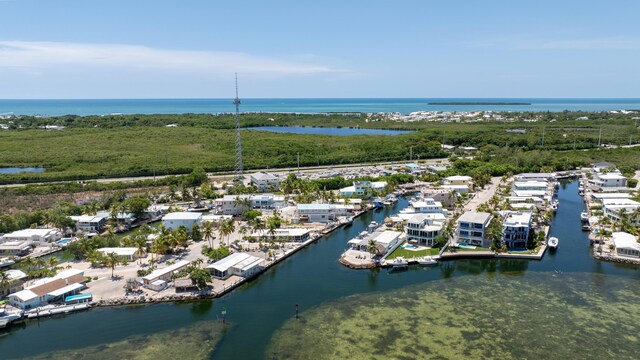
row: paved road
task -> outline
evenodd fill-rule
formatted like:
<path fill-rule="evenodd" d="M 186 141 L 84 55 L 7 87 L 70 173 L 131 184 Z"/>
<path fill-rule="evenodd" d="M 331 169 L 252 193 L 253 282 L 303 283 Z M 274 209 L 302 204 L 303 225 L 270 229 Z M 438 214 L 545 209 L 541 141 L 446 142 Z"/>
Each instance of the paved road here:
<path fill-rule="evenodd" d="M 252 173 L 262 171 L 267 171 L 277 173 L 285 173 L 299 170 L 306 173 L 311 173 L 324 171 L 329 168 L 336 169 L 350 170 L 373 166 L 384 166 L 394 164 L 406 164 L 413 161 L 396 161 L 394 162 L 364 163 L 320 166 L 298 167 L 280 168 L 254 169 L 245 171 L 245 173 Z M 143 180 L 161 179 L 167 177 L 167 175 L 160 175 L 156 176 L 127 177 L 119 178 L 106 178 L 84 179 L 81 181 L 94 181 L 102 183 L 121 182 L 131 182 Z M 233 172 L 214 172 L 208 174 L 211 180 L 216 181 L 230 181 L 233 176 Z M 422 160 L 427 165 L 435 164 L 439 162 L 448 162 L 447 158 L 434 159 Z M 71 180 L 67 181 L 59 181 L 31 183 L 37 185 L 56 182 L 54 183 L 78 182 L 78 180 Z M 16 187 L 23 186 L 26 184 L 5 184 L 0 187 Z"/>
<path fill-rule="evenodd" d="M 475 196 L 464 206 L 464 211 L 475 211 L 478 206 L 483 203 L 487 202 L 496 192 L 497 187 L 501 180 L 501 177 L 492 177 L 491 181 L 485 188 L 480 191 L 476 192 Z"/>

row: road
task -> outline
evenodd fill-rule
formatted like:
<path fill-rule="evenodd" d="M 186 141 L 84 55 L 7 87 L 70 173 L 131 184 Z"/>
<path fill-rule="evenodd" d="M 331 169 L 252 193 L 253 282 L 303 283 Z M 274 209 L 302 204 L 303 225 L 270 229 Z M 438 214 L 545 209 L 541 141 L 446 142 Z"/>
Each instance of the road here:
<path fill-rule="evenodd" d="M 501 180 L 501 177 L 492 177 L 490 183 L 483 189 L 475 193 L 474 197 L 464 206 L 464 211 L 475 211 L 477 207 L 483 203 L 487 202 L 496 192 L 497 187 Z"/>
<path fill-rule="evenodd" d="M 397 161 L 393 162 L 365 163 L 318 166 L 278 168 L 252 169 L 245 172 L 245 174 L 263 171 L 278 173 L 285 173 L 295 171 L 299 171 L 307 173 L 311 173 L 324 171 L 328 169 L 343 169 L 347 170 L 354 169 L 358 169 L 371 166 L 384 166 L 394 164 L 407 164 L 414 161 Z M 65 183 L 83 181 L 87 182 L 94 181 L 101 183 L 122 182 L 131 182 L 145 180 L 161 179 L 171 175 L 160 175 L 156 176 L 125 177 L 119 178 L 99 178 L 78 180 L 58 181 L 31 183 L 31 185 L 39 185 L 51 183 Z M 228 181 L 232 180 L 233 172 L 213 172 L 208 173 L 210 180 L 217 181 Z M 422 160 L 427 165 L 435 164 L 439 162 L 448 162 L 448 158 L 442 158 L 438 159 L 434 159 Z M 27 185 L 26 184 L 15 184 L 8 184 L 0 185 L 0 187 L 17 187 Z"/>

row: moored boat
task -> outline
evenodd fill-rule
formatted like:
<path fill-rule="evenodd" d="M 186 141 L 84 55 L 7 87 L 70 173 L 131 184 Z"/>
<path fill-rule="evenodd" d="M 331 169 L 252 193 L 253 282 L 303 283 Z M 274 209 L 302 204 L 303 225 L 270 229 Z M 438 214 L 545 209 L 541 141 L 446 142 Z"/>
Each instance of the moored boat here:
<path fill-rule="evenodd" d="M 588 212 L 584 211 L 585 212 L 581 212 L 580 216 L 580 220 L 583 222 L 588 222 L 589 220 L 589 216 Z"/>
<path fill-rule="evenodd" d="M 437 264 L 437 260 L 434 259 L 430 256 L 425 256 L 418 259 L 418 264 L 423 265 L 433 265 Z"/>
<path fill-rule="evenodd" d="M 559 243 L 559 239 L 556 237 L 550 237 L 548 241 L 548 245 L 550 248 L 551 249 L 555 249 L 558 247 Z"/>
<path fill-rule="evenodd" d="M 394 259 L 391 262 L 393 269 L 403 269 L 408 267 L 408 261 L 402 257 L 398 257 Z"/>

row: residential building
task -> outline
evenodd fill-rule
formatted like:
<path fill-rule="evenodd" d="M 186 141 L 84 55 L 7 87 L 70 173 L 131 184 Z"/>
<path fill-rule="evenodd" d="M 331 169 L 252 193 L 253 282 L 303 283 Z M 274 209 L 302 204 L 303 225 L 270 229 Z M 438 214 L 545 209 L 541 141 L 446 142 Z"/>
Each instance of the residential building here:
<path fill-rule="evenodd" d="M 124 224 L 130 226 L 135 222 L 136 219 L 133 213 L 124 213 L 120 212 L 122 213 L 117 213 L 115 217 L 119 224 Z M 106 211 L 102 211 L 104 212 L 99 212 L 95 215 L 97 216 L 104 217 L 108 220 L 113 218 L 111 213 Z"/>
<path fill-rule="evenodd" d="M 603 215 L 609 218 L 613 221 L 616 222 L 621 220 L 621 213 L 624 212 L 628 215 L 631 215 L 636 209 L 640 207 L 640 202 L 634 201 L 635 200 L 620 198 L 622 199 L 603 199 L 601 200 L 603 207 Z M 640 223 L 640 219 L 636 219 L 630 216 L 629 220 L 636 225 Z"/>
<path fill-rule="evenodd" d="M 404 236 L 403 232 L 395 231 L 380 231 L 376 230 L 371 232 L 366 233 L 359 237 L 351 240 L 348 242 L 351 248 L 360 251 L 369 252 L 369 243 L 371 239 L 376 243 L 377 253 L 383 257 L 390 253 L 402 243 Z"/>
<path fill-rule="evenodd" d="M 421 197 L 432 198 L 435 202 L 440 202 L 446 206 L 450 206 L 454 205 L 457 197 L 456 194 L 452 194 L 449 189 L 444 189 L 428 188 L 421 191 Z M 468 187 L 466 187 L 466 188 L 468 192 Z"/>
<path fill-rule="evenodd" d="M 328 223 L 326 222 L 336 221 L 339 216 L 346 216 L 348 212 L 348 209 L 346 205 L 334 204 L 297 204 L 298 221 Z"/>
<path fill-rule="evenodd" d="M 96 250 L 104 255 L 112 254 L 110 253 L 115 253 L 120 259 L 128 261 L 134 261 L 139 258 L 146 256 L 146 252 L 135 247 L 119 247 L 113 248 L 108 247 L 104 248 L 100 248 Z"/>
<path fill-rule="evenodd" d="M 161 269 L 157 269 L 142 278 L 143 286 L 150 288 L 162 288 L 167 285 L 161 283 L 164 282 L 170 281 L 174 273 L 184 268 L 190 264 L 190 262 L 185 260 L 181 260 L 171 265 Z"/>
<path fill-rule="evenodd" d="M 518 181 L 514 182 L 513 187 L 514 190 L 519 191 L 545 191 L 547 190 L 549 185 L 548 182 L 544 181 L 534 181 L 528 180 L 530 181 L 522 181 L 518 182 Z"/>
<path fill-rule="evenodd" d="M 27 279 L 27 275 L 23 271 L 10 269 L 5 271 L 8 277 L 8 285 L 5 287 L 0 287 L 0 299 L 12 293 L 18 292 L 23 289 L 23 285 Z"/>
<path fill-rule="evenodd" d="M 7 241 L 0 244 L 0 256 L 8 256 L 6 257 L 15 256 L 24 256 L 30 253 L 32 249 L 31 244 L 33 243 L 30 241 Z"/>
<path fill-rule="evenodd" d="M 503 220 L 502 243 L 503 244 L 510 248 L 521 248 L 526 247 L 532 222 L 532 212 L 507 212 Z"/>
<path fill-rule="evenodd" d="M 240 252 L 241 253 L 234 253 L 206 267 L 212 274 L 214 278 L 225 280 L 226 279 L 233 275 L 249 278 L 263 270 L 263 265 L 264 259 Z"/>
<path fill-rule="evenodd" d="M 194 224 L 202 225 L 202 214 L 195 212 L 175 212 L 165 215 L 162 219 L 162 223 L 164 227 L 174 230 L 176 230 L 183 225 L 189 233 L 190 232 Z"/>
<path fill-rule="evenodd" d="M 556 175 L 553 173 L 522 173 L 515 176 L 515 180 L 519 182 L 534 181 L 553 181 L 556 179 Z"/>
<path fill-rule="evenodd" d="M 0 238 L 0 242 L 13 241 L 24 241 L 47 242 L 53 242 L 58 240 L 62 237 L 60 232 L 56 229 L 46 229 L 25 229 L 12 232 L 1 236 Z"/>
<path fill-rule="evenodd" d="M 225 215 L 239 215 L 248 210 L 253 209 L 274 209 L 284 206 L 284 196 L 280 195 L 266 194 L 246 194 L 242 195 L 226 195 L 223 197 L 215 200 L 217 213 Z"/>
<path fill-rule="evenodd" d="M 262 232 L 255 232 L 251 234 L 251 237 L 258 239 L 263 239 L 267 241 L 273 240 L 273 241 L 296 242 L 302 242 L 307 241 L 310 237 L 311 230 L 303 228 L 284 228 L 282 229 L 275 229 L 273 234 L 266 230 Z"/>
<path fill-rule="evenodd" d="M 354 181 L 352 186 L 346 187 L 339 190 L 340 195 L 347 197 L 357 196 L 362 197 L 368 194 L 371 190 L 380 191 L 384 190 L 388 183 L 384 181 L 379 182 L 361 181 Z"/>
<path fill-rule="evenodd" d="M 600 163 L 596 163 L 592 164 L 592 170 L 597 173 L 599 173 L 608 170 L 617 168 L 616 167 L 616 165 L 612 163 L 608 162 L 598 162 Z"/>
<path fill-rule="evenodd" d="M 457 221 L 456 236 L 458 242 L 487 248 L 491 246 L 491 239 L 488 239 L 487 234 L 487 230 L 491 221 L 492 217 L 491 213 L 470 211 L 462 214 Z"/>
<path fill-rule="evenodd" d="M 441 202 L 437 202 L 432 198 L 425 198 L 415 201 L 410 201 L 410 206 L 400 211 L 400 215 L 405 214 L 431 213 L 435 213 L 446 214 L 446 210 L 443 207 Z"/>
<path fill-rule="evenodd" d="M 450 176 L 443 179 L 443 183 L 446 185 L 462 185 L 471 186 L 472 182 L 472 177 L 468 176 L 457 175 L 453 176 Z"/>
<path fill-rule="evenodd" d="M 640 243 L 638 243 L 637 239 L 634 235 L 624 232 L 613 232 L 612 237 L 616 251 L 616 254 L 620 256 L 633 257 L 640 257 Z"/>
<path fill-rule="evenodd" d="M 84 282 L 86 281 L 83 270 L 70 269 L 65 270 L 53 277 L 36 280 L 32 285 L 25 287 L 25 289 L 9 295 L 9 303 L 13 306 L 21 309 L 26 310 L 64 300 L 66 296 L 73 295 L 85 288 Z"/>
<path fill-rule="evenodd" d="M 100 233 L 104 230 L 104 226 L 107 222 L 108 218 L 104 216 L 90 215 L 83 215 L 79 216 L 69 216 L 76 224 L 76 230 L 81 231 L 87 233 Z"/>
<path fill-rule="evenodd" d="M 592 181 L 595 185 L 603 188 L 618 187 L 625 187 L 627 180 L 623 175 L 618 172 L 610 172 L 606 173 L 596 173 Z"/>
<path fill-rule="evenodd" d="M 415 214 L 408 220 L 405 230 L 407 240 L 414 240 L 421 244 L 428 246 L 434 246 L 436 243 L 436 237 L 440 235 L 445 224 L 445 218 L 443 214 L 435 213 L 433 214 Z"/>
<path fill-rule="evenodd" d="M 250 180 L 259 192 L 273 191 L 278 191 L 279 183 L 279 178 L 271 173 L 263 172 L 257 172 L 250 175 Z"/>

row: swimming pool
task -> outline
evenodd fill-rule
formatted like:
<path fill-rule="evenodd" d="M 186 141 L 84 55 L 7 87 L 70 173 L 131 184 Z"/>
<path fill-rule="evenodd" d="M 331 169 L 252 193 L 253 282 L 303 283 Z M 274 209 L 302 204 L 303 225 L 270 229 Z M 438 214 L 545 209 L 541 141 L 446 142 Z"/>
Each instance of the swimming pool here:
<path fill-rule="evenodd" d="M 475 249 L 478 247 L 464 243 L 460 243 L 459 242 L 458 247 L 468 249 Z"/>
<path fill-rule="evenodd" d="M 416 246 L 411 244 L 404 244 L 406 245 L 401 245 L 401 248 L 405 249 L 416 250 L 420 248 Z"/>
<path fill-rule="evenodd" d="M 70 238 L 63 238 L 55 242 L 59 245 L 66 245 L 70 242 L 71 242 L 72 239 Z"/>

